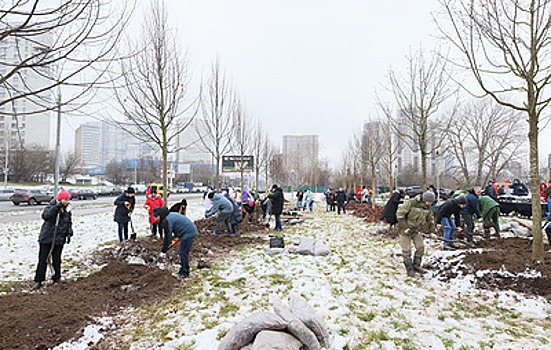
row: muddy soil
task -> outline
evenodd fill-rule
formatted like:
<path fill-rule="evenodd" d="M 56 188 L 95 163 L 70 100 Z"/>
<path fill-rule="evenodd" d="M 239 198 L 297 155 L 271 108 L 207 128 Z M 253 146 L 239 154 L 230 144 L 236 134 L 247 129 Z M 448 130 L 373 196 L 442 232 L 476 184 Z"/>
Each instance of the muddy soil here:
<path fill-rule="evenodd" d="M 38 291 L 24 290 L 0 296 L 0 349 L 47 349 L 71 339 L 80 337 L 85 326 L 93 323 L 96 318 L 113 315 L 122 309 L 129 307 L 135 307 L 163 299 L 179 288 L 185 288 L 185 283 L 171 275 L 179 269 L 177 249 L 173 249 L 152 268 L 142 264 L 154 260 L 163 245 L 160 240 L 140 240 L 127 242 L 123 250 L 117 247 L 99 251 L 91 260 L 104 266 L 101 270 L 86 277 L 59 284 L 47 284 Z M 238 247 L 247 244 L 267 244 L 267 232 L 264 227 L 250 224 L 245 222 L 242 226 L 242 232 L 257 232 L 248 236 L 216 237 L 210 236 L 214 226 L 214 220 L 198 220 L 196 224 L 200 232 L 194 242 L 190 255 L 191 275 L 196 268 L 208 268 L 229 255 Z M 143 260 L 141 264 L 128 264 L 132 260 Z"/>
<path fill-rule="evenodd" d="M 454 271 L 453 266 L 464 274 L 474 274 L 478 271 L 487 271 L 483 274 L 475 277 L 475 287 L 490 290 L 511 290 L 529 295 L 544 297 L 551 301 L 551 254 L 549 245 L 545 245 L 545 259 L 543 263 L 533 263 L 531 255 L 531 239 L 525 238 L 503 238 L 497 239 L 484 240 L 477 243 L 474 248 L 483 248 L 482 252 L 466 251 L 466 255 L 461 261 L 450 264 L 447 268 L 441 269 L 437 272 L 438 278 L 445 281 L 457 277 L 458 273 Z"/>

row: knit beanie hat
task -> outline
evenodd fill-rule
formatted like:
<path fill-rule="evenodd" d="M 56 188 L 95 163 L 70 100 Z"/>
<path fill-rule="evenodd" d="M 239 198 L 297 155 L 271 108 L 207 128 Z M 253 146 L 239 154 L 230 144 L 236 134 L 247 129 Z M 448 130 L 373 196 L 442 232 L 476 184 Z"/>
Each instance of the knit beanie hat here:
<path fill-rule="evenodd" d="M 58 201 L 60 201 L 64 199 L 70 199 L 71 197 L 71 196 L 68 191 L 63 188 L 59 191 L 57 198 Z"/>
<path fill-rule="evenodd" d="M 128 189 L 126 191 L 127 194 L 134 194 L 135 192 L 134 188 L 132 187 L 128 187 Z"/>
<path fill-rule="evenodd" d="M 430 202 L 434 202 L 435 200 L 435 196 L 433 192 L 429 190 L 429 191 L 424 192 L 422 196 L 422 200 L 425 201 Z"/>

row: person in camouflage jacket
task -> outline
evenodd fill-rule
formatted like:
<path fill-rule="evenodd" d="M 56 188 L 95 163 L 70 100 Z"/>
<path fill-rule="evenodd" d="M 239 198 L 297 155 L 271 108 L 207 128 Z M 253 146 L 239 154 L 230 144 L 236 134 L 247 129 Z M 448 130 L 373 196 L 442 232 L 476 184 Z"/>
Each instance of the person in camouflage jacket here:
<path fill-rule="evenodd" d="M 402 250 L 402 255 L 406 271 L 409 277 L 413 277 L 416 271 L 420 273 L 424 272 L 421 267 L 421 263 L 424 252 L 424 246 L 423 237 L 418 233 L 421 232 L 431 234 L 435 232 L 434 218 L 431 206 L 435 199 L 435 194 L 431 191 L 427 191 L 422 194 L 408 200 L 398 208 L 396 215 L 398 222 L 398 228 L 400 235 L 400 243 Z M 415 247 L 415 251 L 413 261 L 411 255 L 411 244 L 412 240 Z"/>

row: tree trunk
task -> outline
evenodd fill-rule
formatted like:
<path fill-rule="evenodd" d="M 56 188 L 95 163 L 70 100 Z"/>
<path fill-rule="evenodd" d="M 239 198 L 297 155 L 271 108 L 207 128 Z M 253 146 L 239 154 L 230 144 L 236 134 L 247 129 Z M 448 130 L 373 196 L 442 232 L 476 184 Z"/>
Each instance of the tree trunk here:
<path fill-rule="evenodd" d="M 424 151 L 423 149 L 421 152 L 421 157 L 422 183 L 422 187 L 423 191 L 426 191 L 428 187 L 427 182 L 427 156 Z"/>
<path fill-rule="evenodd" d="M 373 165 L 371 170 L 372 180 L 371 178 L 372 194 L 372 198 L 371 207 L 374 208 L 375 208 L 375 199 L 377 195 L 377 176 L 376 172 L 375 165 Z"/>
<path fill-rule="evenodd" d="M 532 219 L 534 223 L 532 233 L 533 237 L 532 248 L 532 256 L 533 260 L 538 260 L 543 262 L 544 258 L 544 252 L 542 228 L 542 212 L 539 188 L 540 178 L 539 174 L 538 141 L 538 129 L 537 114 L 534 108 L 529 111 L 529 133 L 528 135 L 529 141 L 530 175 L 530 185 L 532 208 Z"/>

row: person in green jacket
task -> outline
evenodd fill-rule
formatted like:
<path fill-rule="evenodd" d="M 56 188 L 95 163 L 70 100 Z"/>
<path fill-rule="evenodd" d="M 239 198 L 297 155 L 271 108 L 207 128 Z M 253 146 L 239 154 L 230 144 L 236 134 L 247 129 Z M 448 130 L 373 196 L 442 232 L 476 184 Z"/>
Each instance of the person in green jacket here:
<path fill-rule="evenodd" d="M 496 231 L 497 236 L 499 236 L 500 229 L 499 224 L 499 218 L 500 210 L 499 203 L 497 202 L 489 196 L 484 195 L 479 197 L 479 205 L 482 216 L 483 225 L 486 238 L 489 238 L 490 232 L 490 227 L 494 227 Z"/>
<path fill-rule="evenodd" d="M 415 276 L 415 272 L 423 273 L 424 271 L 421 267 L 421 262 L 424 252 L 424 246 L 423 237 L 419 234 L 422 232 L 429 234 L 433 234 L 435 230 L 433 211 L 431 206 L 435 200 L 435 194 L 431 191 L 427 191 L 422 194 L 408 200 L 398 208 L 396 215 L 398 222 L 398 229 L 400 233 L 400 243 L 402 250 L 402 255 L 407 274 L 410 277 Z M 415 251 L 413 261 L 411 255 L 411 244 L 412 240 L 415 247 Z"/>

